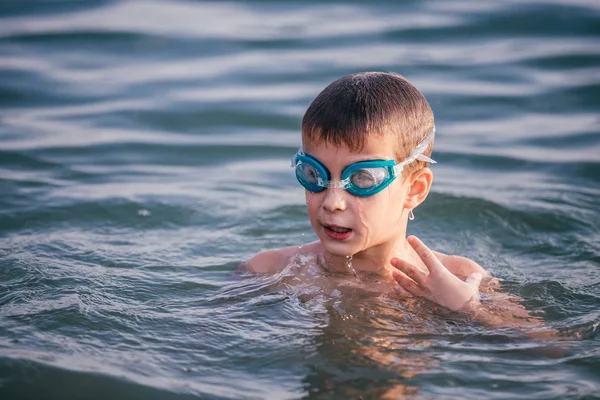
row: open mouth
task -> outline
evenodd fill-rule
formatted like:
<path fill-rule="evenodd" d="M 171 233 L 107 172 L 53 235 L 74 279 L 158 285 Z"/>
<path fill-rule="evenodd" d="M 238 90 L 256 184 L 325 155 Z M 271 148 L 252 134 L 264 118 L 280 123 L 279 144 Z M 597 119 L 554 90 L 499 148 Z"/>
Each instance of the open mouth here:
<path fill-rule="evenodd" d="M 352 233 L 352 229 L 334 225 L 325 225 L 324 223 L 323 227 L 326 234 L 329 237 L 336 240 L 344 240 L 350 237 Z"/>

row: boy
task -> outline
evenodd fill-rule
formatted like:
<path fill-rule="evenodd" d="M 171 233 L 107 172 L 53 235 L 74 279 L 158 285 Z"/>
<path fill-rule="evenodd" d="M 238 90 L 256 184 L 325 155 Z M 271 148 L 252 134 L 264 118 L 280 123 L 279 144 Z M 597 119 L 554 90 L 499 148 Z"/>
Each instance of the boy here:
<path fill-rule="evenodd" d="M 451 310 L 477 311 L 478 303 L 478 288 L 483 276 L 489 275 L 481 266 L 466 258 L 433 252 L 414 236 L 406 238 L 406 228 L 414 209 L 426 199 L 434 176 L 429 167 L 435 132 L 433 112 L 423 95 L 402 76 L 391 73 L 367 72 L 347 76 L 334 81 L 317 96 L 307 110 L 302 121 L 302 147 L 292 159 L 298 181 L 304 187 L 310 221 L 319 240 L 303 246 L 264 251 L 245 262 L 245 269 L 258 273 L 273 273 L 284 269 L 294 257 L 314 255 L 325 273 L 347 273 L 350 268 L 357 277 L 375 276 L 400 293 L 424 297 Z"/>

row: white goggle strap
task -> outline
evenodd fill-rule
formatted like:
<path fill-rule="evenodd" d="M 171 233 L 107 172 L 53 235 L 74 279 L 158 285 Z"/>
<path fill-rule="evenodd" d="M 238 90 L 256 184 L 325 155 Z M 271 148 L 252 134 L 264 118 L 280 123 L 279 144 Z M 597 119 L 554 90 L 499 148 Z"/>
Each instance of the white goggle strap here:
<path fill-rule="evenodd" d="M 304 153 L 302 147 L 299 147 L 297 153 L 292 156 L 290 162 L 291 160 L 291 167 L 294 168 L 298 165 L 297 156 L 298 154 L 303 155 Z"/>
<path fill-rule="evenodd" d="M 434 126 L 430 133 L 420 142 L 405 160 L 398 164 L 394 165 L 394 171 L 398 176 L 405 166 L 411 163 L 416 160 L 427 162 L 434 164 L 437 162 L 429 157 L 422 154 L 428 147 L 434 139 L 435 135 L 436 128 Z"/>
<path fill-rule="evenodd" d="M 430 132 L 415 148 L 411 153 L 408 158 L 422 154 L 432 142 L 435 136 L 435 132 L 436 130 L 435 125 L 432 130 Z"/>

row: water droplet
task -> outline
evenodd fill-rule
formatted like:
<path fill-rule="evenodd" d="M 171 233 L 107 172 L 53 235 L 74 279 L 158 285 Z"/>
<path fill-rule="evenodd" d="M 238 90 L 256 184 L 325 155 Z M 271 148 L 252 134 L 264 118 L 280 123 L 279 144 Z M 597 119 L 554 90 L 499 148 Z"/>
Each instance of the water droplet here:
<path fill-rule="evenodd" d="M 355 278 L 359 279 L 359 278 L 352 264 L 352 262 L 353 256 L 351 255 L 347 256 L 346 255 L 346 260 L 347 268 L 352 272 L 355 277 Z"/>

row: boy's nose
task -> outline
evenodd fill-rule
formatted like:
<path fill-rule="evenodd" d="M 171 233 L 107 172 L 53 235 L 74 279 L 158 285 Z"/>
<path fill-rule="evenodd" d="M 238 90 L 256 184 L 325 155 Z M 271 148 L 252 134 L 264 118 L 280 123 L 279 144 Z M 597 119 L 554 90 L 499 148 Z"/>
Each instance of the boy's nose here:
<path fill-rule="evenodd" d="M 325 197 L 322 204 L 323 208 L 329 212 L 341 211 L 345 210 L 347 205 L 347 201 L 346 196 L 349 195 L 345 189 L 339 188 L 327 188 L 325 191 Z"/>

